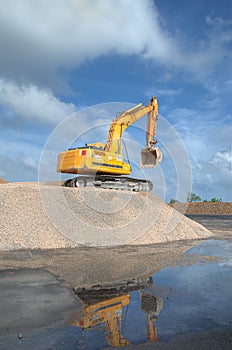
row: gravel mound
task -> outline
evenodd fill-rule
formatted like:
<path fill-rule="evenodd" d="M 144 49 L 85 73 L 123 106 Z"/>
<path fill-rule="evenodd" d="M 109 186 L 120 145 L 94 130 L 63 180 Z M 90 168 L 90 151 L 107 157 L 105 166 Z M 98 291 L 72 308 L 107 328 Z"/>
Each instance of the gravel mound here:
<path fill-rule="evenodd" d="M 192 202 L 190 203 L 177 203 L 173 205 L 170 206 L 174 207 L 177 210 L 188 215 L 232 215 L 232 202 Z"/>
<path fill-rule="evenodd" d="M 93 188 L 86 188 L 80 189 L 34 183 L 8 183 L 0 186 L 0 201 L 1 205 L 0 228 L 0 250 L 31 249 L 45 249 L 75 247 L 82 245 L 93 246 L 144 245 L 172 241 L 207 238 L 212 235 L 209 231 L 199 224 L 187 218 L 179 212 L 172 208 L 154 195 L 145 193 L 131 193 L 126 191 L 104 190 Z"/>
<path fill-rule="evenodd" d="M 0 184 L 4 184 L 8 183 L 8 181 L 2 178 L 0 178 Z"/>

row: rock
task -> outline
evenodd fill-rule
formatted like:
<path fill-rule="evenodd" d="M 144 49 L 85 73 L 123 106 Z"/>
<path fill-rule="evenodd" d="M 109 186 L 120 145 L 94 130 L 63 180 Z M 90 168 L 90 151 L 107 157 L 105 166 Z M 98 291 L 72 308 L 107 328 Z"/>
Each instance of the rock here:
<path fill-rule="evenodd" d="M 0 178 L 0 184 L 4 184 L 8 183 L 8 181 L 2 178 Z"/>
<path fill-rule="evenodd" d="M 60 186 L 50 186 L 40 183 L 11 183 L 0 186 L 0 201 L 1 205 L 0 228 L 0 250 L 29 249 L 42 249 L 76 247 L 81 245 L 90 246 L 144 245 L 172 241 L 207 238 L 212 235 L 208 230 L 199 224 L 189 219 L 168 205 L 153 194 L 90 188 L 79 189 L 75 188 L 67 188 Z"/>

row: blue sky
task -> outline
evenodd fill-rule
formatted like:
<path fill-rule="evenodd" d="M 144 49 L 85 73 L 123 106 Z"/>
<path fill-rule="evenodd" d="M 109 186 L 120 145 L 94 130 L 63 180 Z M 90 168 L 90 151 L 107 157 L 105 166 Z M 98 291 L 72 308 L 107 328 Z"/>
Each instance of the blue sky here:
<path fill-rule="evenodd" d="M 173 139 L 173 149 L 176 144 L 176 137 L 181 140 L 188 156 L 192 171 L 191 182 L 191 190 L 203 199 L 215 197 L 228 201 L 232 201 L 231 178 L 231 161 L 232 157 L 231 144 L 232 123 L 231 102 L 232 80 L 232 5 L 230 0 L 179 1 L 123 0 L 33 0 L 20 0 L 16 1 L 0 1 L 0 134 L 1 138 L 0 161 L 0 176 L 10 181 L 35 181 L 38 177 L 38 168 L 42 151 L 46 141 L 58 124 L 65 120 L 72 113 L 94 105 L 106 103 L 115 103 L 136 104 L 140 102 L 147 102 L 152 95 L 157 96 L 159 102 L 160 128 L 158 137 L 164 156 L 160 169 L 148 174 L 151 179 L 155 178 L 159 188 L 159 178 L 163 177 L 162 184 L 162 197 L 168 200 L 173 197 L 184 201 L 183 194 L 178 195 L 176 163 L 181 164 L 181 159 L 170 159 L 171 139 L 167 148 L 165 136 L 165 119 L 177 133 Z M 135 127 L 125 135 L 131 140 L 138 138 Z M 129 149 L 136 162 L 136 155 L 132 142 Z M 79 117 L 80 130 L 87 121 Z M 115 115 L 105 115 L 104 119 L 109 122 Z M 97 137 L 89 142 L 98 141 Z M 89 123 L 96 123 L 92 118 Z M 95 119 L 103 119 L 101 115 Z"/>

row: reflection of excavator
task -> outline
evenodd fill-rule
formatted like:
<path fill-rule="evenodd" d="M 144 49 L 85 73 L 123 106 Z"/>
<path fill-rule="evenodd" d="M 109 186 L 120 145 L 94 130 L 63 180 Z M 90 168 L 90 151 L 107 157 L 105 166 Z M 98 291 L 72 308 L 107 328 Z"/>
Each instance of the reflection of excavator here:
<path fill-rule="evenodd" d="M 141 288 L 141 281 L 136 285 L 131 285 L 130 282 L 126 285 L 120 285 L 116 288 L 99 290 L 76 290 L 75 292 L 79 298 L 83 301 L 85 306 L 84 313 L 73 321 L 71 325 L 85 329 L 95 328 L 97 325 L 104 324 L 107 331 L 106 337 L 109 345 L 116 347 L 129 345 L 130 343 L 126 338 L 122 336 L 122 324 L 126 322 L 123 318 L 123 308 L 128 306 L 130 302 L 130 295 L 128 292 Z M 141 309 L 146 313 L 146 326 L 147 340 L 153 342 L 157 340 L 156 322 L 163 305 L 162 300 L 142 290 L 140 291 Z M 150 278 L 143 282 L 143 286 L 152 284 L 152 278 Z"/>
<path fill-rule="evenodd" d="M 158 113 L 158 105 L 156 97 L 152 97 L 150 104 L 144 107 L 141 103 L 117 116 L 112 122 L 109 129 L 107 142 L 105 144 L 99 142 L 85 145 L 84 147 L 72 148 L 58 155 L 57 171 L 62 173 L 81 174 L 83 175 L 65 181 L 64 185 L 68 187 L 74 187 L 95 186 L 105 188 L 111 188 L 136 191 L 150 191 L 153 186 L 151 182 L 144 179 L 137 179 L 126 177 L 120 175 L 129 175 L 131 172 L 131 165 L 123 157 L 123 145 L 122 134 L 128 127 L 147 114 L 146 148 L 141 151 L 141 167 L 154 167 L 159 164 L 162 159 L 162 153 L 156 145 L 157 141 L 153 138 L 156 134 L 156 124 Z"/>
<path fill-rule="evenodd" d="M 91 304 L 91 299 L 85 301 L 85 312 L 83 316 L 79 319 L 74 321 L 71 325 L 85 329 L 92 328 L 100 324 L 104 323 L 107 331 L 107 340 L 109 345 L 117 347 L 118 346 L 125 346 L 130 344 L 121 334 L 122 313 L 123 307 L 129 304 L 130 300 L 130 294 L 125 294 L 123 295 L 115 296 L 115 297 L 97 302 Z"/>
<path fill-rule="evenodd" d="M 141 309 L 145 312 L 146 316 L 146 321 L 147 339 L 152 342 L 156 342 L 157 340 L 157 333 L 156 322 L 161 311 L 163 306 L 163 302 L 161 298 L 160 297 L 156 297 L 148 293 L 142 292 L 141 293 Z"/>

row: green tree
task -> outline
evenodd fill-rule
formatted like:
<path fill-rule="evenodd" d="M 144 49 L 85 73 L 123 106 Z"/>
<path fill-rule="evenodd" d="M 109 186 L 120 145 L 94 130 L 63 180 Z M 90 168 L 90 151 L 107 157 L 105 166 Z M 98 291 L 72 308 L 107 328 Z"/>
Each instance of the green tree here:
<path fill-rule="evenodd" d="M 175 204 L 180 202 L 179 201 L 175 199 L 171 198 L 169 203 L 171 204 Z"/>
<path fill-rule="evenodd" d="M 222 201 L 221 197 L 220 199 L 218 199 L 214 197 L 211 199 L 211 202 L 221 202 Z"/>
<path fill-rule="evenodd" d="M 188 192 L 187 196 L 187 200 L 188 202 L 192 202 L 201 201 L 201 198 L 197 195 L 191 192 Z"/>

